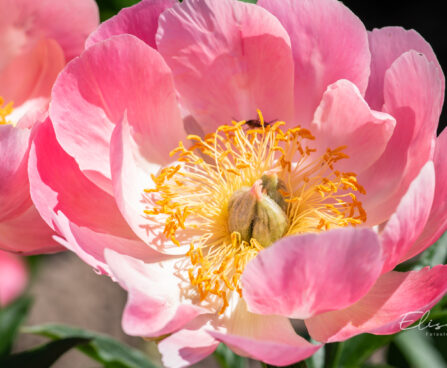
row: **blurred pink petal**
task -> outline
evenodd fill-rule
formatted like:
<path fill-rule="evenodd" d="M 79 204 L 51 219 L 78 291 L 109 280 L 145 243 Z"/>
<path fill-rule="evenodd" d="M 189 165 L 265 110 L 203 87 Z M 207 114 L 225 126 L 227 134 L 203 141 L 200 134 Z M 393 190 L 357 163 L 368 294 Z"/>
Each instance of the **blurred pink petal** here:
<path fill-rule="evenodd" d="M 28 281 L 28 273 L 24 261 L 17 256 L 6 252 L 0 251 L 0 308 L 6 306 L 19 296 L 25 289 Z"/>

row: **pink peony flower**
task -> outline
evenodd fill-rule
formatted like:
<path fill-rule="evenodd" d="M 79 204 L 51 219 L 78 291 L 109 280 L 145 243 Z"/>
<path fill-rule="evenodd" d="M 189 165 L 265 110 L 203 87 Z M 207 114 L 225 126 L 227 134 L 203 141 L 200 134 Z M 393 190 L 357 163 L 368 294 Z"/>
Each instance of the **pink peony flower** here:
<path fill-rule="evenodd" d="M 28 273 L 25 265 L 22 259 L 17 256 L 7 252 L 0 251 L 0 308 L 9 304 L 23 292 L 26 287 L 28 279 Z"/>
<path fill-rule="evenodd" d="M 0 96 L 0 249 L 29 254 L 62 250 L 63 248 L 51 239 L 53 233 L 42 220 L 32 203 L 29 193 L 29 185 L 27 173 L 27 164 L 32 127 L 45 118 L 52 86 L 58 74 L 66 63 L 82 51 L 88 34 L 95 29 L 99 22 L 97 5 L 93 0 L 72 0 L 68 1 L 48 0 L 41 1 L 25 0 L 0 0 Z"/>
<path fill-rule="evenodd" d="M 48 121 L 39 128 L 30 153 L 31 196 L 44 220 L 61 235 L 61 242 L 98 270 L 116 279 L 129 295 L 122 322 L 126 333 L 147 338 L 164 336 L 158 344 L 166 367 L 191 365 L 212 353 L 221 341 L 237 353 L 275 365 L 286 365 L 307 358 L 320 348 L 295 334 L 289 318 L 303 319 L 312 337 L 321 342 L 343 340 L 360 333 L 392 334 L 399 331 L 402 313 L 429 310 L 447 291 L 447 265 L 403 273 L 393 271 L 396 265 L 424 251 L 447 229 L 446 132 L 436 139 L 436 130 L 444 95 L 444 77 L 433 51 L 417 32 L 394 27 L 367 32 L 359 19 L 337 0 L 261 0 L 255 5 L 229 0 L 186 0 L 181 4 L 168 0 L 145 0 L 104 23 L 87 40 L 88 49 L 65 68 L 54 85 Z"/>

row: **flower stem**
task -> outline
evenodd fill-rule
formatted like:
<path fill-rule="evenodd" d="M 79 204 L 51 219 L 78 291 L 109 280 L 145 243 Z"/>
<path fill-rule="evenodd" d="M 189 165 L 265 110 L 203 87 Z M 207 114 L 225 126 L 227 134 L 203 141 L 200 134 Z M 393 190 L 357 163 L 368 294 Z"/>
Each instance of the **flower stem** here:
<path fill-rule="evenodd" d="M 325 344 L 325 359 L 324 368 L 338 368 L 341 355 L 342 349 L 343 346 L 341 342 L 327 344 Z"/>

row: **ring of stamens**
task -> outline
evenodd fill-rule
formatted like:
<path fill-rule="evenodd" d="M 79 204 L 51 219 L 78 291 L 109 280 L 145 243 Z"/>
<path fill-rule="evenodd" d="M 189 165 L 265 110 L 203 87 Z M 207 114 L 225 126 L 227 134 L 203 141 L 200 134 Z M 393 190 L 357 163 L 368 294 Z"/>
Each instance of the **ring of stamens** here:
<path fill-rule="evenodd" d="M 287 203 L 288 228 L 284 236 L 312 232 L 318 232 L 338 227 L 355 226 L 366 221 L 366 213 L 357 197 L 358 193 L 365 194 L 364 188 L 357 182 L 355 173 L 339 172 L 335 168 L 337 162 L 348 157 L 343 151 L 347 147 L 328 148 L 321 156 L 307 144 L 315 138 L 309 130 L 298 127 L 283 130 L 285 122 L 265 123 L 259 110 L 259 127 L 251 127 L 244 121 L 233 121 L 231 125 L 220 126 L 215 133 L 209 134 L 203 138 L 192 134 L 186 138 L 193 143 L 188 149 L 182 143 L 170 153 L 178 156 L 176 164 L 163 168 L 157 176 L 153 175 L 154 188 L 145 190 L 145 195 L 157 196 L 156 205 L 144 211 L 147 217 L 158 216 L 164 223 L 164 235 L 176 245 L 190 244 L 188 254 L 191 266 L 188 270 L 190 283 L 195 287 L 201 300 L 208 298 L 222 298 L 221 314 L 226 310 L 230 293 L 234 291 L 243 296 L 239 281 L 246 264 L 258 254 L 263 248 L 255 238 L 245 242 L 237 232 L 230 233 L 227 226 L 229 200 L 235 191 L 251 186 L 266 173 L 274 173 L 283 183 L 281 193 Z"/>

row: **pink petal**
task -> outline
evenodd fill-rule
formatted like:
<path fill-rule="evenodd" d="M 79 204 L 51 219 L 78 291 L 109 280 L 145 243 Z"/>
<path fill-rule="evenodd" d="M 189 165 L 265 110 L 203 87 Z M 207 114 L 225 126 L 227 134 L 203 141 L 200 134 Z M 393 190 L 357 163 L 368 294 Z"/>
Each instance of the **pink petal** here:
<path fill-rule="evenodd" d="M 424 56 L 414 51 L 410 51 L 399 57 L 386 72 L 384 85 L 385 91 L 384 95 L 385 99 L 384 111 L 395 117 L 397 124 L 393 134 L 383 155 L 377 162 L 357 179 L 364 185 L 368 194 L 363 202 L 365 208 L 368 214 L 368 223 L 372 225 L 380 223 L 388 219 L 395 210 L 400 200 L 413 180 L 428 160 L 432 157 L 435 133 L 442 105 L 444 85 L 439 76 L 439 69 Z"/>
<path fill-rule="evenodd" d="M 263 9 L 254 5 L 230 0 L 199 0 L 183 2 L 164 12 L 160 17 L 157 39 L 158 48 L 173 71 L 176 86 L 180 94 L 181 101 L 207 133 L 212 132 L 221 124 L 228 124 L 232 120 L 253 119 L 257 118 L 256 109 L 260 108 L 267 120 L 282 119 L 290 122 L 293 112 L 293 64 L 289 37 L 276 18 Z"/>
<path fill-rule="evenodd" d="M 176 0 L 143 0 L 135 5 L 121 10 L 117 15 L 102 23 L 89 37 L 86 42 L 86 48 L 87 48 L 98 42 L 105 40 L 115 35 L 126 34 L 130 34 L 139 38 L 145 42 L 150 46 L 156 49 L 155 37 L 158 27 L 158 18 L 162 12 L 176 4 Z"/>
<path fill-rule="evenodd" d="M 144 211 L 149 204 L 147 198 L 143 195 L 145 189 L 152 188 L 154 184 L 151 178 L 151 174 L 156 175 L 160 168 L 160 165 L 149 162 L 143 157 L 140 148 L 136 143 L 132 135 L 132 131 L 126 118 L 121 124 L 117 125 L 113 133 L 111 144 L 111 161 L 112 177 L 115 195 L 115 199 L 120 210 L 126 220 L 135 233 L 148 245 L 160 252 L 171 254 L 183 254 L 189 249 L 189 245 L 186 247 L 179 247 L 171 242 L 167 241 L 165 236 L 163 235 L 164 225 L 154 218 L 150 218 L 144 214 Z"/>
<path fill-rule="evenodd" d="M 96 231 L 131 239 L 136 238 L 120 214 L 113 197 L 96 186 L 81 173 L 74 160 L 64 152 L 58 144 L 50 121 L 48 120 L 38 129 L 32 145 L 29 162 L 29 175 L 31 186 L 31 195 L 34 203 L 45 221 L 51 226 L 53 213 L 62 212 L 73 222 L 81 226 L 88 227 Z"/>
<path fill-rule="evenodd" d="M 396 272 L 390 272 L 381 276 L 377 283 L 365 297 L 352 306 L 343 310 L 331 312 L 317 316 L 305 321 L 310 334 L 314 338 L 319 341 L 330 342 L 345 340 L 360 333 L 387 334 L 395 333 L 409 326 L 435 305 L 447 291 L 447 265 L 438 265 L 432 269 L 426 268 L 419 271 L 413 271 L 404 273 Z"/>
<path fill-rule="evenodd" d="M 53 40 L 48 39 L 46 40 L 40 40 L 29 52 L 21 54 L 12 60 L 6 67 L 1 70 L 0 77 L 0 94 L 5 100 L 14 102 L 14 108 L 20 107 L 29 99 L 41 97 L 49 98 L 53 84 L 58 74 L 65 65 L 65 59 L 63 51 L 57 42 Z"/>
<path fill-rule="evenodd" d="M 319 103 L 324 92 L 329 85 L 340 79 L 346 79 L 356 84 L 363 96 L 366 89 L 369 75 L 370 55 L 366 30 L 360 20 L 347 8 L 340 1 L 330 0 L 259 0 L 258 4 L 268 10 L 279 19 L 290 35 L 295 66 L 295 122 L 302 125 L 307 125 L 311 122 L 313 114 Z"/>
<path fill-rule="evenodd" d="M 16 128 L 11 125 L 0 125 L 0 223 L 21 213 L 31 206 L 31 201 L 29 195 L 29 188 L 27 172 L 27 164 L 29 144 L 30 130 Z"/>
<path fill-rule="evenodd" d="M 402 257 L 410 248 L 422 232 L 428 219 L 433 201 L 435 189 L 435 172 L 432 162 L 428 162 L 423 168 L 417 178 L 411 184 L 407 192 L 403 197 L 398 206 L 396 211 L 387 222 L 383 231 L 380 235 L 384 254 L 385 263 L 382 272 L 387 272 L 391 270 L 400 262 Z"/>
<path fill-rule="evenodd" d="M 98 8 L 94 0 L 42 0 L 38 1 L 30 0 L 1 0 L 0 5 L 0 22 L 1 26 L 0 47 L 6 50 L 7 59 L 10 60 L 22 52 L 34 47 L 34 43 L 41 39 L 52 39 L 61 45 L 67 60 L 79 55 L 83 49 L 86 38 L 97 26 L 99 22 Z M 0 68 L 4 65 L 0 59 Z"/>
<path fill-rule="evenodd" d="M 387 114 L 371 110 L 354 84 L 346 80 L 339 80 L 328 87 L 324 94 L 321 102 L 315 113 L 311 128 L 317 139 L 315 143 L 323 153 L 329 148 L 334 149 L 341 146 L 347 147 L 343 152 L 349 156 L 348 160 L 343 160 L 336 165 L 338 170 L 359 173 L 371 166 L 382 154 L 393 132 L 395 124 L 394 118 Z"/>
<path fill-rule="evenodd" d="M 382 266 L 380 245 L 376 234 L 371 229 L 359 229 L 348 228 L 328 231 L 317 234 L 309 234 L 286 237 L 264 250 L 253 260 L 246 267 L 242 277 L 242 286 L 244 299 L 247 303 L 249 311 L 262 314 L 277 314 L 293 318 L 305 319 L 317 314 L 346 307 L 363 297 L 373 285 L 380 273 Z"/>
<path fill-rule="evenodd" d="M 436 142 L 436 147 L 434 157 L 436 183 L 433 203 L 429 217 L 424 230 L 422 234 L 417 241 L 407 252 L 402 258 L 401 261 L 406 260 L 420 253 L 434 243 L 447 229 L 447 163 L 446 159 L 447 155 L 447 130 L 445 129 L 438 138 Z"/>
<path fill-rule="evenodd" d="M 158 349 L 162 355 L 162 361 L 164 366 L 168 368 L 186 367 L 196 363 L 213 353 L 220 343 L 215 339 L 206 331 L 210 329 L 210 315 L 203 315 L 198 317 L 189 323 L 180 330 L 165 338 L 158 343 Z"/>
<path fill-rule="evenodd" d="M 314 345 L 308 342 L 303 338 L 296 334 L 290 322 L 287 318 L 279 316 L 262 316 L 248 312 L 244 301 L 240 300 L 235 310 L 226 324 L 226 332 L 215 330 L 210 330 L 209 333 L 218 340 L 223 342 L 239 355 L 247 356 L 253 359 L 277 366 L 285 366 L 306 359 L 320 349 L 322 345 Z"/>
<path fill-rule="evenodd" d="M 123 120 L 125 113 L 133 131 L 134 136 L 140 147 L 143 155 L 148 155 L 152 162 L 167 162 L 169 150 L 177 146 L 178 142 L 183 136 L 183 126 L 177 106 L 173 83 L 170 71 L 158 53 L 136 37 L 128 35 L 114 37 L 92 46 L 66 67 L 57 80 L 53 90 L 50 112 L 58 140 L 66 152 L 75 158 L 81 170 L 88 173 L 89 177 L 101 185 L 98 177 L 110 178 L 109 144 L 114 126 Z"/>
<path fill-rule="evenodd" d="M 440 78 L 444 79 L 443 73 L 431 46 L 423 38 L 419 33 L 414 30 L 406 30 L 400 27 L 386 27 L 379 29 L 375 29 L 368 33 L 369 39 L 369 45 L 371 52 L 371 73 L 368 86 L 366 93 L 366 99 L 373 109 L 381 110 L 384 103 L 384 87 L 385 73 L 397 58 L 407 51 L 414 50 L 425 55 L 428 60 L 438 69 Z"/>
<path fill-rule="evenodd" d="M 34 206 L 30 206 L 26 211 L 15 217 L 6 221 L 0 222 L 0 249 L 6 250 L 15 253 L 19 253 L 27 255 L 58 252 L 65 249 L 53 240 L 54 231 L 44 222 L 37 211 Z"/>
<path fill-rule="evenodd" d="M 139 259 L 153 262 L 165 259 L 161 254 L 153 250 L 140 241 L 135 239 L 129 239 L 106 233 L 99 232 L 87 227 L 79 226 L 71 221 L 61 212 L 52 215 L 52 223 L 56 230 L 63 238 L 57 238 L 57 241 L 66 248 L 76 253 L 83 261 L 91 266 L 101 274 L 112 275 L 104 257 L 104 250 L 111 249 L 120 253 L 130 255 Z"/>
<path fill-rule="evenodd" d="M 107 249 L 105 255 L 107 262 L 116 278 L 122 287 L 127 290 L 129 294 L 127 303 L 124 311 L 122 323 L 124 331 L 130 335 L 149 337 L 156 337 L 176 331 L 202 313 L 207 311 L 184 300 L 180 283 L 182 278 L 178 276 L 177 264 L 179 259 L 168 259 L 164 262 L 145 263 L 138 259 L 123 255 Z"/>
<path fill-rule="evenodd" d="M 28 281 L 28 273 L 25 265 L 22 259 L 10 253 L 0 251 L 0 308 L 10 303 L 24 291 Z"/>

